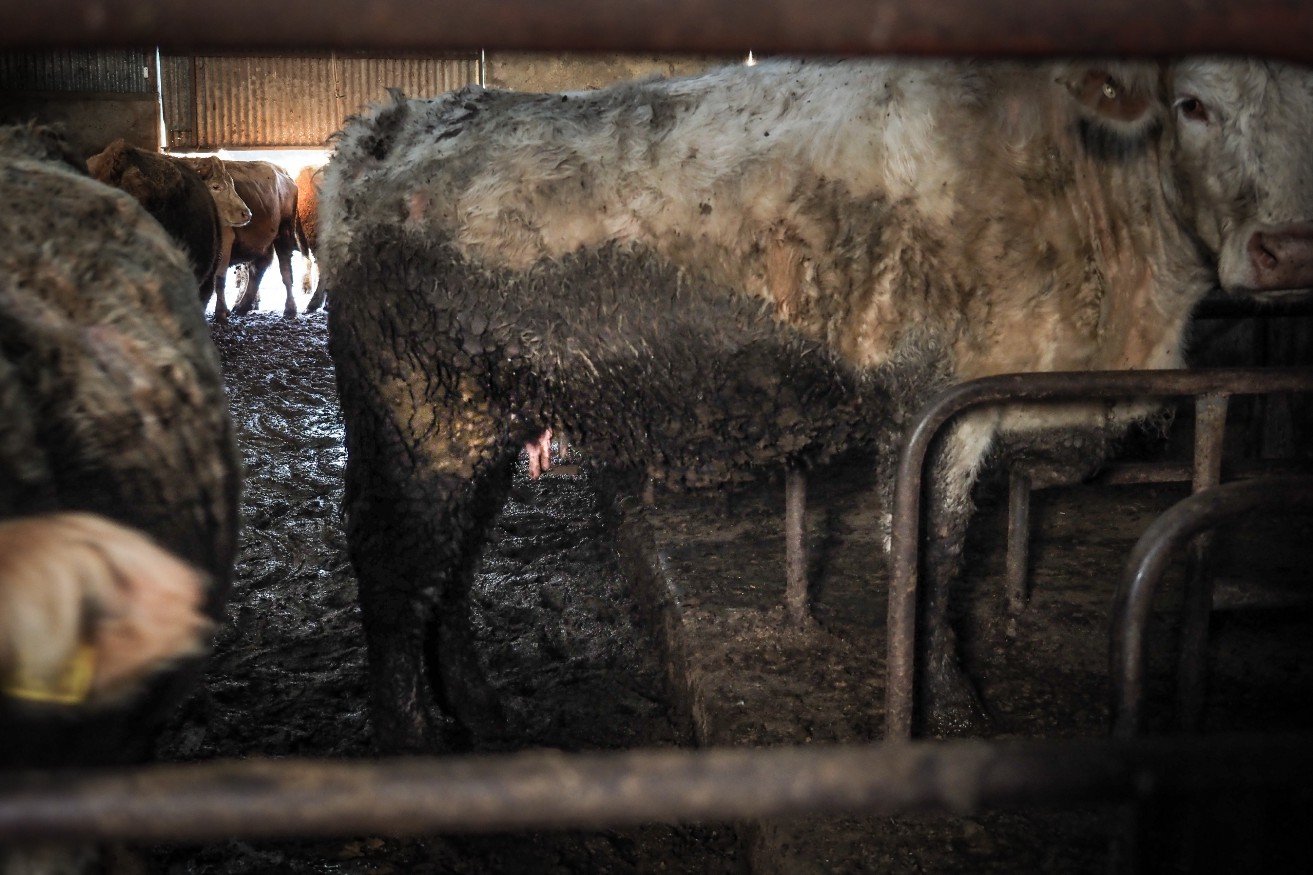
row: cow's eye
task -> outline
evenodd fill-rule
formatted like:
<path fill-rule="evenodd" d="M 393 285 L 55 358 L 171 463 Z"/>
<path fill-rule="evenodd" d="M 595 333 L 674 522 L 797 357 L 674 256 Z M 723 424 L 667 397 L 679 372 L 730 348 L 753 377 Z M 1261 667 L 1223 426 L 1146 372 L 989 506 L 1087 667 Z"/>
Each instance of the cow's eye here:
<path fill-rule="evenodd" d="M 1184 118 L 1199 122 L 1207 122 L 1209 118 L 1208 110 L 1204 103 L 1196 97 L 1188 96 L 1177 99 L 1176 108 Z"/>

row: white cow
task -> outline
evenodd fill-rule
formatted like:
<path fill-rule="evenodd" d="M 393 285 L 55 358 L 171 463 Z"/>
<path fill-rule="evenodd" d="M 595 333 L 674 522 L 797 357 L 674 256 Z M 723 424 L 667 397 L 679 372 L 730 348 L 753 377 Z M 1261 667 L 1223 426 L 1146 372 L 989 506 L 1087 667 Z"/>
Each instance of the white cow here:
<path fill-rule="evenodd" d="M 852 444 L 876 440 L 887 456 L 906 414 L 950 382 L 1013 371 L 1180 367 L 1189 311 L 1217 283 L 1239 292 L 1313 283 L 1313 185 L 1307 146 L 1313 131 L 1313 77 L 1300 69 L 1243 61 L 1202 61 L 1173 65 L 863 61 L 782 61 L 722 69 L 694 78 L 629 83 L 595 92 L 541 95 L 468 89 L 436 100 L 398 100 L 348 124 L 326 173 L 322 204 L 324 280 L 337 303 L 329 323 L 347 425 L 350 538 L 370 648 L 376 725 L 386 745 L 425 747 L 450 716 L 426 681 L 426 659 L 448 670 L 462 652 L 458 631 L 443 626 L 441 604 L 460 593 L 506 486 L 516 450 L 559 424 L 598 461 L 651 470 L 673 484 L 716 484 L 764 462 L 806 466 Z M 1108 439 L 1149 408 L 1129 404 L 975 414 L 956 427 L 937 456 L 929 576 L 931 627 L 945 630 L 943 593 L 958 564 L 976 475 L 991 446 L 1045 449 L 1056 430 L 1077 431 L 1083 464 L 1098 460 Z M 937 677 L 952 676 L 948 634 L 932 636 Z"/>

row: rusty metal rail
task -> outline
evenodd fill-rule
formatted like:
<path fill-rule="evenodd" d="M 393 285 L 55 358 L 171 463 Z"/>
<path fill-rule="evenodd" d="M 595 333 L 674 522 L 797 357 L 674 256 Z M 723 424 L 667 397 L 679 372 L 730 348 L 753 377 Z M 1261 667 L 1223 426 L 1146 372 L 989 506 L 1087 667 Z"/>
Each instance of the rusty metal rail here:
<path fill-rule="evenodd" d="M 154 766 L 126 771 L 0 775 L 0 842 L 53 840 L 200 841 L 234 837 L 257 838 L 420 834 L 616 826 L 657 821 L 723 820 L 824 813 L 944 811 L 962 814 L 997 806 L 1111 803 L 1133 799 L 1149 790 L 1169 793 L 1313 784 L 1313 736 L 1291 736 L 1001 742 L 973 741 L 888 743 L 866 746 L 572 754 L 541 752 L 479 758 L 413 758 L 373 762 L 254 760 Z"/>
<path fill-rule="evenodd" d="M 888 623 L 888 647 L 886 697 L 886 739 L 910 738 L 913 718 L 917 588 L 919 569 L 923 471 L 931 443 L 944 426 L 966 411 L 993 404 L 1109 399 L 1163 398 L 1177 396 L 1228 395 L 1313 390 L 1313 368 L 1241 368 L 1229 369 L 1062 372 L 1004 375 L 967 382 L 946 390 L 923 409 L 910 428 L 900 456 L 894 502 Z"/>
<path fill-rule="evenodd" d="M 163 46 L 172 50 L 207 49 L 246 52 L 273 49 L 531 49 L 737 53 L 746 51 L 844 54 L 873 53 L 984 55 L 1099 54 L 1154 56 L 1188 53 L 1237 52 L 1313 60 L 1313 7 L 1288 0 L 1225 0 L 1204 4 L 1187 0 L 1106 0 L 1097 4 L 1066 0 L 1012 0 L 986 3 L 975 0 L 828 0 L 820 4 L 798 0 L 540 0 L 289 0 L 274 4 L 256 0 L 227 0 L 220 15 L 211 6 L 160 0 L 49 0 L 40 4 L 9 2 L 0 11 L 0 45 L 19 47 Z"/>
<path fill-rule="evenodd" d="M 1227 398 L 1208 399 L 1196 398 L 1196 451 L 1194 465 L 1166 462 L 1109 464 L 1094 478 L 1094 482 L 1111 485 L 1149 483 L 1192 482 L 1195 491 L 1217 483 L 1224 476 L 1229 479 L 1274 473 L 1283 468 L 1296 472 L 1313 470 L 1313 461 L 1264 459 L 1256 462 L 1242 462 L 1221 467 L 1222 445 L 1227 409 Z M 1009 628 L 1014 630 L 1017 617 L 1023 609 L 1028 597 L 1031 479 L 1025 470 L 1015 469 L 1010 473 L 1008 527 L 1005 582 L 1009 611 Z M 1196 320 L 1232 320 L 1248 318 L 1266 319 L 1288 317 L 1313 316 L 1313 289 L 1286 290 L 1245 295 L 1230 295 L 1218 289 L 1196 308 L 1193 315 Z M 1207 559 L 1207 545 L 1201 545 L 1190 560 L 1202 571 Z M 1256 347 L 1252 364 L 1269 365 Z M 1201 473 L 1212 482 L 1200 482 Z"/>
<path fill-rule="evenodd" d="M 1224 319 L 1313 316 L 1313 289 L 1284 290 L 1243 295 L 1227 294 L 1219 290 L 1199 303 L 1192 316 L 1197 319 Z"/>
<path fill-rule="evenodd" d="M 1132 551 L 1115 598 L 1111 636 L 1110 675 L 1112 682 L 1113 735 L 1128 739 L 1141 730 L 1145 681 L 1146 638 L 1152 599 L 1173 554 L 1201 533 L 1257 511 L 1272 510 L 1313 512 L 1313 477 L 1252 479 L 1208 488 L 1179 502 L 1161 516 L 1145 531 Z M 1206 578 L 1187 577 L 1186 612 L 1193 613 L 1193 605 L 1204 605 L 1203 623 L 1191 634 L 1184 634 L 1178 678 L 1178 701 L 1181 720 L 1189 727 L 1203 706 L 1203 663 L 1206 658 L 1207 629 L 1206 614 L 1211 593 Z"/>

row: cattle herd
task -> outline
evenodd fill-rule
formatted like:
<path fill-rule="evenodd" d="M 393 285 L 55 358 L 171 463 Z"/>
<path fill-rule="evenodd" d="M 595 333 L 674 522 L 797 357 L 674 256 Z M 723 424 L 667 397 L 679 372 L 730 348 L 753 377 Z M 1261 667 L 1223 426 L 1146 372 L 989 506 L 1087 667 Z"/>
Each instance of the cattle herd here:
<path fill-rule="evenodd" d="M 347 121 L 328 167 L 295 180 L 269 163 L 174 158 L 115 143 L 81 167 L 41 128 L 8 128 L 0 138 L 3 238 L 0 308 L 0 760 L 7 767 L 133 762 L 147 755 L 152 730 L 186 692 L 231 575 L 237 524 L 238 473 L 231 425 L 200 302 L 216 294 L 215 320 L 227 318 L 223 279 L 229 264 L 249 263 L 253 276 L 232 313 L 253 307 L 260 277 L 277 256 L 293 317 L 290 252 L 315 250 L 323 273 L 310 310 L 324 302 L 347 434 L 346 517 L 369 654 L 374 732 L 381 751 L 440 751 L 461 735 L 443 689 L 463 634 L 443 609 L 462 597 L 520 451 L 563 429 L 591 462 L 634 471 L 676 488 L 714 487 L 774 466 L 803 471 L 854 447 L 876 447 L 886 499 L 901 431 L 917 408 L 953 382 L 1007 372 L 1184 367 L 1190 311 L 1214 287 L 1237 294 L 1313 284 L 1313 72 L 1245 59 L 1150 63 L 783 60 L 564 95 L 522 94 L 473 87 L 432 100 L 395 99 Z M 968 416 L 937 449 L 931 486 L 926 615 L 930 726 L 944 731 L 971 725 L 972 692 L 957 670 L 945 593 L 961 562 L 974 482 L 990 454 L 1042 458 L 1058 478 L 1085 476 L 1150 405 L 1133 401 L 1111 406 L 1013 407 Z"/>

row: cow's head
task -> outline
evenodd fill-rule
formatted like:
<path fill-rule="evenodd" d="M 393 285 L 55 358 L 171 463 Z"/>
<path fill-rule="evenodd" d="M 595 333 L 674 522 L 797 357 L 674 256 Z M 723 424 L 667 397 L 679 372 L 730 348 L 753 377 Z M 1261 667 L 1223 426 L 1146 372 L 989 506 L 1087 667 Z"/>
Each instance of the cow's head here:
<path fill-rule="evenodd" d="M 1172 108 L 1169 145 L 1173 152 L 1174 182 L 1179 191 L 1184 220 L 1215 258 L 1221 284 L 1226 291 L 1241 292 L 1305 287 L 1313 284 L 1313 71 L 1287 65 L 1244 60 L 1201 59 L 1178 62 L 1169 68 L 1165 84 Z"/>
<path fill-rule="evenodd" d="M 174 163 L 164 157 L 133 146 L 119 138 L 101 152 L 87 159 L 87 169 L 93 178 L 126 192 L 149 209 L 154 209 L 162 202 L 166 202 L 184 190 L 185 182 L 184 172 Z"/>
<path fill-rule="evenodd" d="M 241 227 L 249 224 L 252 218 L 251 210 L 237 193 L 231 176 L 221 160 L 215 156 L 200 158 L 183 159 L 204 181 L 217 207 L 221 222 L 233 227 Z"/>

